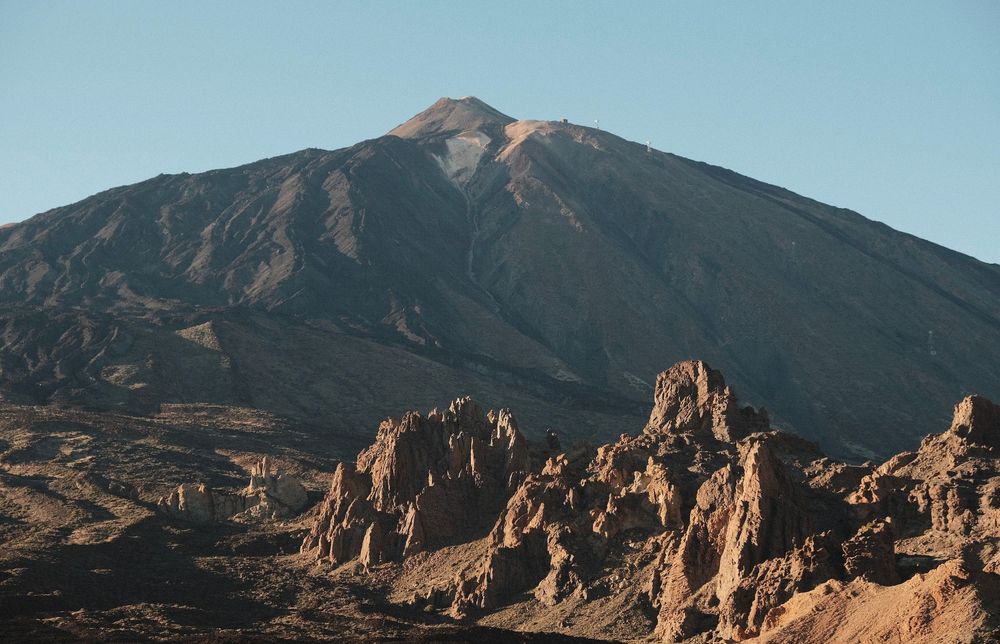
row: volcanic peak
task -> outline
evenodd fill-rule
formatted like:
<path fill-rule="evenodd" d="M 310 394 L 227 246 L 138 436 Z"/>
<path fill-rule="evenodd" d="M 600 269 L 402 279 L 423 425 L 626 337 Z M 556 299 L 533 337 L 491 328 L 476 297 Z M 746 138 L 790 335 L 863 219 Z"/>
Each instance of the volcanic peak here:
<path fill-rule="evenodd" d="M 408 139 L 416 139 L 457 134 L 472 131 L 495 132 L 516 120 L 502 113 L 475 97 L 467 96 L 459 99 L 442 97 L 428 108 L 392 130 L 388 134 Z"/>

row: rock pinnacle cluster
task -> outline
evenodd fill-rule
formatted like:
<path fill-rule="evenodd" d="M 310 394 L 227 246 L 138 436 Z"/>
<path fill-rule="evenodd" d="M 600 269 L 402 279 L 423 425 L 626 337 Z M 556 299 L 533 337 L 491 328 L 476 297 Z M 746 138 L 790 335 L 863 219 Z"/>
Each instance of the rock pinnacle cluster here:
<path fill-rule="evenodd" d="M 594 448 L 555 453 L 543 446 L 529 451 L 509 411 L 484 415 L 470 399 L 457 399 L 447 411 L 383 422 L 374 444 L 359 455 L 357 466 L 341 465 L 301 550 L 334 565 L 357 559 L 367 572 L 400 577 L 401 602 L 438 610 L 460 620 L 489 620 L 516 605 L 528 615 L 575 614 L 556 625 L 565 632 L 615 638 L 624 614 L 663 641 L 741 640 L 782 641 L 942 641 L 959 632 L 959 641 L 979 641 L 998 632 L 994 613 L 1000 568 L 1000 408 L 980 396 L 961 400 L 948 431 L 928 437 L 917 451 L 899 454 L 882 464 L 851 465 L 833 461 L 807 440 L 769 428 L 767 411 L 741 405 L 721 374 L 699 360 L 678 363 L 658 376 L 653 408 L 643 432 Z M 462 565 L 450 576 L 420 575 L 410 570 L 442 565 L 434 553 Z M 883 614 L 860 618 L 884 603 Z M 928 595 L 950 600 L 926 605 Z M 900 614 L 920 615 L 899 623 Z"/>

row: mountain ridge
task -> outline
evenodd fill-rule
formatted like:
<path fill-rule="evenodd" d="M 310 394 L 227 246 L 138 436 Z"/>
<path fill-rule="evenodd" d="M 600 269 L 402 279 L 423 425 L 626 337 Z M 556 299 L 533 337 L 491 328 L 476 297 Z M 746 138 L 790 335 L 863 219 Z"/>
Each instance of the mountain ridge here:
<path fill-rule="evenodd" d="M 0 304 L 15 312 L 35 307 L 94 311 L 157 335 L 223 316 L 243 325 L 236 311 L 246 308 L 305 330 L 319 321 L 330 332 L 323 341 L 341 345 L 347 336 L 369 338 L 498 383 L 519 372 L 517 387 L 540 391 L 574 389 L 641 404 L 660 365 L 701 354 L 722 367 L 753 402 L 767 405 L 776 424 L 818 440 L 834 454 L 863 459 L 906 447 L 943 420 L 953 397 L 968 389 L 996 398 L 1000 373 L 984 352 L 954 341 L 953 332 L 988 349 L 1000 343 L 1000 269 L 842 210 L 730 171 L 629 142 L 604 131 L 556 121 L 517 121 L 472 97 L 442 100 L 384 135 L 333 152 L 314 148 L 208 173 L 167 175 L 104 192 L 0 231 Z M 57 398 L 86 405 L 94 386 L 132 397 L 121 389 L 150 382 L 112 383 L 102 373 L 139 372 L 148 355 L 109 356 L 80 348 L 74 360 L 93 367 L 84 378 L 55 359 L 2 371 L 1 388 L 34 391 L 35 401 Z M 61 336 L 31 343 L 8 322 L 7 342 L 43 355 L 56 353 Z M 173 394 L 146 386 L 151 402 L 198 401 L 199 390 L 178 383 Z M 325 412 L 297 403 L 274 410 L 315 420 Z M 431 400 L 453 394 L 429 382 Z M 239 334 L 246 340 L 262 330 L 254 321 Z M 889 380 L 866 373 L 874 361 Z M 304 372 L 322 369 L 302 354 Z M 489 404 L 496 396 L 481 389 L 472 392 Z M 608 419 L 586 431 L 611 432 Z M 357 421 L 367 427 L 377 420 L 373 411 Z M 17 359 L 0 355 L 0 367 Z"/>

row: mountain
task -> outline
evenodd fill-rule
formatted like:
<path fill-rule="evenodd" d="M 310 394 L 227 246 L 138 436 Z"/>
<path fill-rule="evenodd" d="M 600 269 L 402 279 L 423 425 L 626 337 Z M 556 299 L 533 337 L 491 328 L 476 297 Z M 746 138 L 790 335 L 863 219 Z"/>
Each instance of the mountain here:
<path fill-rule="evenodd" d="M 206 402 L 247 406 L 343 430 L 366 431 L 382 417 L 464 393 L 517 408 L 528 435 L 540 435 L 549 424 L 566 438 L 606 439 L 640 418 L 661 366 L 698 355 L 720 368 L 749 402 L 767 407 L 773 424 L 817 441 L 830 453 L 859 461 L 906 449 L 947 421 L 952 400 L 974 392 L 1000 399 L 1000 269 L 864 218 L 711 165 L 656 151 L 599 130 L 563 122 L 514 120 L 473 97 L 441 100 L 384 136 L 335 151 L 309 149 L 235 168 L 196 174 L 166 175 L 108 191 L 0 230 L 0 306 L 3 310 L 0 382 L 6 400 L 154 412 L 163 403 Z"/>

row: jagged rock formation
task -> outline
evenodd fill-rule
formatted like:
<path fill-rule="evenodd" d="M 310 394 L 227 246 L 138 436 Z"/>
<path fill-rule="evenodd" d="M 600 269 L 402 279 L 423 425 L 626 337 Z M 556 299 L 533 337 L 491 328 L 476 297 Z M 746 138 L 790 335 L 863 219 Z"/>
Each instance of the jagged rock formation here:
<path fill-rule="evenodd" d="M 916 641 L 931 641 L 950 627 L 981 637 L 999 626 L 989 591 L 999 585 L 1000 545 L 1000 416 L 997 406 L 978 396 L 961 401 L 949 431 L 926 439 L 916 453 L 898 455 L 881 466 L 832 463 L 809 441 L 769 429 L 765 411 L 740 406 L 720 373 L 699 360 L 679 363 L 658 377 L 653 409 L 643 432 L 598 448 L 556 455 L 522 477 L 508 477 L 492 529 L 483 539 L 469 539 L 467 560 L 450 580 L 429 575 L 410 601 L 448 610 L 454 617 L 482 619 L 530 593 L 544 610 L 576 610 L 584 614 L 642 586 L 645 596 L 620 604 L 652 618 L 650 629 L 666 642 L 711 636 L 727 640 L 826 641 L 808 631 L 831 633 L 837 622 L 809 613 L 817 605 L 847 615 L 854 609 L 872 612 L 871 620 L 852 620 L 848 632 L 864 637 L 897 633 Z M 358 471 L 339 469 L 319 521 L 302 548 L 339 562 L 358 555 L 365 564 L 408 556 L 417 550 L 406 548 L 426 461 L 422 451 L 444 443 L 441 431 L 422 430 L 419 416 L 405 425 L 384 424 L 375 446 L 359 457 Z M 918 609 L 925 596 L 958 598 L 972 612 L 959 624 L 952 609 Z M 894 614 L 909 617 L 909 626 L 888 623 L 872 607 L 890 599 L 900 605 Z M 588 627 L 581 634 L 600 635 L 620 613 Z M 426 447 L 397 447 L 402 434 L 427 441 Z M 650 562 L 620 557 L 627 548 L 651 554 Z M 430 551 L 436 547 L 425 538 L 419 548 Z"/>
<path fill-rule="evenodd" d="M 1000 407 L 979 396 L 969 396 L 955 406 L 953 422 L 947 432 L 926 437 L 917 451 L 899 454 L 877 468 L 865 478 L 851 499 L 861 516 L 885 516 L 891 518 L 901 553 L 910 560 L 925 558 L 974 560 L 973 567 L 1000 574 L 1000 427 Z"/>
<path fill-rule="evenodd" d="M 425 417 L 412 411 L 399 420 L 389 419 L 381 423 L 375 443 L 359 455 L 356 465 L 340 464 L 313 527 L 301 549 L 337 563 L 358 557 L 366 567 L 472 537 L 489 526 L 527 469 L 528 455 L 526 443 L 509 411 L 483 413 L 482 409 L 468 397 L 454 401 L 445 413 L 434 409 Z"/>
<path fill-rule="evenodd" d="M 643 433 L 636 437 L 623 436 L 617 443 L 599 448 L 591 463 L 580 453 L 571 461 L 564 456 L 551 459 L 539 473 L 530 475 L 509 503 L 490 536 L 490 552 L 475 577 L 460 581 L 452 611 L 458 615 L 495 608 L 505 599 L 534 586 L 537 599 L 550 604 L 572 593 L 583 593 L 586 573 L 576 561 L 600 560 L 608 540 L 623 531 L 639 528 L 654 532 L 680 528 L 695 487 L 726 459 L 732 447 L 719 439 L 734 435 L 744 435 L 767 425 L 766 412 L 740 407 L 719 373 L 711 370 L 704 362 L 681 362 L 658 377 L 653 410 Z M 510 575 L 511 562 L 522 569 Z M 669 467 L 683 462 L 687 467 Z"/>
<path fill-rule="evenodd" d="M 306 490 L 298 479 L 288 474 L 272 472 L 270 458 L 266 456 L 251 469 L 251 478 L 247 487 L 237 493 L 228 493 L 210 489 L 203 483 L 189 483 L 181 485 L 167 497 L 161 497 L 157 503 L 158 509 L 171 517 L 195 523 L 212 523 L 230 519 L 255 520 L 292 517 L 303 509 L 307 502 Z"/>

